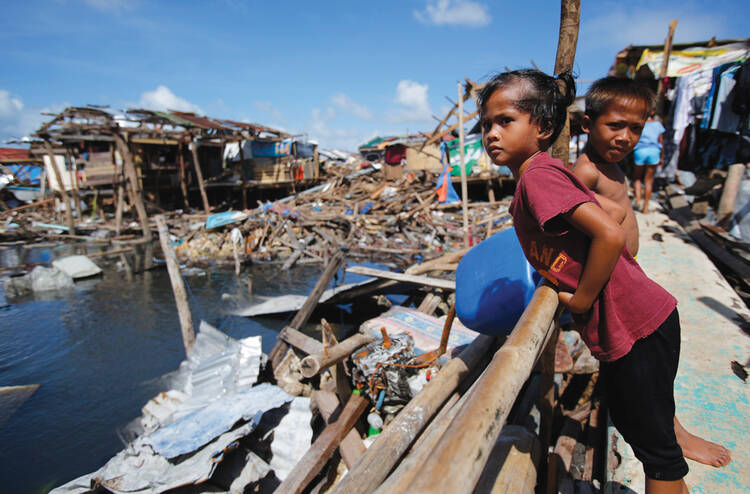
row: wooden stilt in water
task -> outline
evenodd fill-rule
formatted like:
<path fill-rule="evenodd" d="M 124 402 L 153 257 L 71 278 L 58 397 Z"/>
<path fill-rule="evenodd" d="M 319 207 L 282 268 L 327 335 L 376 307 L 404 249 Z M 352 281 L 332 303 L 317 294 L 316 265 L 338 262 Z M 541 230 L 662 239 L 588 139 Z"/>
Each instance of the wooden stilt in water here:
<path fill-rule="evenodd" d="M 125 174 L 132 190 L 136 209 L 139 218 L 144 239 L 149 242 L 153 239 L 149 224 L 149 221 L 144 202 L 136 169 L 128 145 L 122 136 L 117 132 L 113 132 L 113 136 L 123 161 Z M 150 265 L 150 260 L 146 262 Z"/>
<path fill-rule="evenodd" d="M 192 141 L 190 148 L 192 153 L 193 163 L 200 192 L 203 204 L 204 210 L 206 214 L 210 214 L 210 208 L 207 196 L 204 185 L 204 182 L 199 160 L 198 149 L 198 140 L 197 138 Z"/>
<path fill-rule="evenodd" d="M 63 181 L 62 176 L 57 164 L 51 143 L 45 139 L 44 142 L 44 146 L 51 163 L 51 167 L 55 176 L 59 189 L 58 193 L 62 196 L 62 200 L 65 207 L 64 216 L 65 214 L 65 221 L 70 233 L 75 235 L 75 227 L 72 214 L 72 207 L 71 202 Z"/>
<path fill-rule="evenodd" d="M 160 242 L 167 265 L 170 280 L 173 290 L 178 311 L 183 341 L 186 353 L 189 355 L 195 340 L 194 328 L 186 293 L 184 282 L 180 273 L 179 268 L 164 217 L 158 214 L 155 218 L 158 229 Z"/>

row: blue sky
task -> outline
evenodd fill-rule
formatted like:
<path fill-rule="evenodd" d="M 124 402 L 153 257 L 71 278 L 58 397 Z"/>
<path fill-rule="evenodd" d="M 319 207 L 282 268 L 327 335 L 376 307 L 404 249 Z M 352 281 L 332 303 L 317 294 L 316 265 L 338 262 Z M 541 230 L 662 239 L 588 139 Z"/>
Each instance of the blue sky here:
<path fill-rule="evenodd" d="M 559 1 L 411 0 L 367 2 L 224 1 L 70 0 L 4 0 L 0 20 L 0 142 L 32 133 L 46 118 L 40 112 L 56 112 L 70 105 L 98 104 L 120 109 L 139 107 L 186 110 L 217 117 L 260 123 L 307 135 L 325 147 L 351 150 L 371 136 L 431 130 L 448 110 L 457 97 L 456 83 L 466 77 L 480 82 L 499 69 L 529 67 L 532 59 L 542 70 L 552 71 L 559 27 Z M 677 18 L 676 42 L 749 37 L 750 2 L 743 0 L 628 2 L 583 0 L 575 70 L 583 82 L 605 75 L 617 51 L 630 44 L 662 43 L 670 19 Z"/>

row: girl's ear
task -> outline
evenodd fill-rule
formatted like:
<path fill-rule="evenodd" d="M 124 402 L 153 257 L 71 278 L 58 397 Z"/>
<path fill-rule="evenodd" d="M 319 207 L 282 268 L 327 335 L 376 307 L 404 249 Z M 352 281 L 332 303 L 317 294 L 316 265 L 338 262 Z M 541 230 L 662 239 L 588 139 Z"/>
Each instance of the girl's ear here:
<path fill-rule="evenodd" d="M 537 137 L 539 141 L 545 141 L 550 139 L 554 131 L 555 130 L 551 128 L 544 130 L 540 125 L 538 128 L 538 132 Z"/>
<path fill-rule="evenodd" d="M 581 127 L 584 133 L 589 134 L 591 129 L 593 125 L 593 121 L 592 120 L 588 115 L 584 115 L 581 122 Z"/>

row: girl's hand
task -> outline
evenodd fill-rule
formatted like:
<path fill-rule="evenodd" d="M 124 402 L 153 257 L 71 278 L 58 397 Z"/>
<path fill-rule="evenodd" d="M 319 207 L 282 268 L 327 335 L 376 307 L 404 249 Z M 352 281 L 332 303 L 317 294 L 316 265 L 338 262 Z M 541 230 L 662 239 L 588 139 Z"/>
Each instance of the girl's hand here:
<path fill-rule="evenodd" d="M 580 297 L 576 298 L 575 294 L 561 291 L 558 295 L 560 303 L 564 305 L 571 313 L 576 314 L 581 314 L 585 313 L 590 309 L 590 305 L 587 306 L 585 303 L 581 303 Z"/>

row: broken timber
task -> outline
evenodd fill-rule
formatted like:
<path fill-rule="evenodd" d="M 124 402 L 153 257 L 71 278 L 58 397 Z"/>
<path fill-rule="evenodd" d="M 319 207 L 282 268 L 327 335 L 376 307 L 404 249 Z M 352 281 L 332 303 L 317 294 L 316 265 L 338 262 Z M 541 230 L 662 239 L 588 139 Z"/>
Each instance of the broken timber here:
<path fill-rule="evenodd" d="M 369 276 L 389 279 L 399 281 L 413 283 L 443 289 L 455 290 L 455 281 L 441 279 L 424 276 L 419 276 L 401 273 L 398 273 L 361 266 L 352 266 L 345 268 L 347 272 Z"/>

